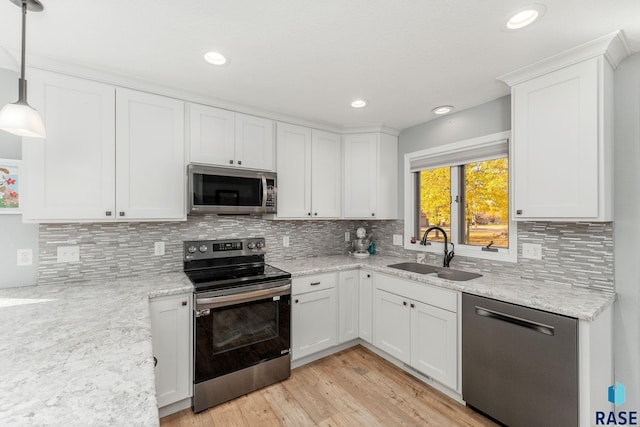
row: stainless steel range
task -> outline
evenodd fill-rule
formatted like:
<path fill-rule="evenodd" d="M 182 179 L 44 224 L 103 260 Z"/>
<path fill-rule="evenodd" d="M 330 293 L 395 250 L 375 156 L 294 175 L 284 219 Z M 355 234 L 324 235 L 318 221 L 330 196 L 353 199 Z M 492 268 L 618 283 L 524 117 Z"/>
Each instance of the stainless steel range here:
<path fill-rule="evenodd" d="M 249 238 L 228 240 L 184 241 L 184 272 L 195 286 L 194 323 L 194 387 L 193 410 L 198 413 L 208 408 L 289 377 L 290 371 L 291 274 L 265 264 L 265 238 Z"/>

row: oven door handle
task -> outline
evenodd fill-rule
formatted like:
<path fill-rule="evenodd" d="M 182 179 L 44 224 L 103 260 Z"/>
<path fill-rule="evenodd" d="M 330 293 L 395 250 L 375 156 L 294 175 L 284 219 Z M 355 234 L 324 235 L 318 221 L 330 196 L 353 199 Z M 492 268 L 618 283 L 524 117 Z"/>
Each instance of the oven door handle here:
<path fill-rule="evenodd" d="M 282 296 L 291 293 L 291 284 L 286 285 L 272 288 L 258 290 L 247 293 L 241 293 L 237 294 L 206 298 L 196 298 L 196 302 L 197 310 L 212 308 L 217 308 L 241 303 L 253 301 L 270 297 Z"/>

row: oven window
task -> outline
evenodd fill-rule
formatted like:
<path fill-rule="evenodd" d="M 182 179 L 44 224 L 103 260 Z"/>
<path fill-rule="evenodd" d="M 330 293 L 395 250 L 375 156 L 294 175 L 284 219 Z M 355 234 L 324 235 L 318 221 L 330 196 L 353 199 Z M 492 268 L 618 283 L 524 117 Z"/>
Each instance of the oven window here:
<path fill-rule="evenodd" d="M 275 299 L 271 298 L 219 308 L 211 309 L 210 314 L 196 318 L 195 381 L 199 382 L 224 375 L 282 355 L 290 348 L 290 295 L 285 295 Z"/>
<path fill-rule="evenodd" d="M 194 204 L 199 205 L 230 206 L 241 206 L 258 207 L 262 205 L 262 183 L 261 179 L 255 178 L 233 177 L 216 175 L 194 174 L 193 178 Z"/>
<path fill-rule="evenodd" d="M 278 308 L 276 304 L 267 303 L 246 305 L 238 307 L 227 307 L 215 312 L 213 319 L 213 353 L 217 354 L 236 349 L 247 345 L 254 344 L 270 339 L 277 338 L 278 330 Z"/>

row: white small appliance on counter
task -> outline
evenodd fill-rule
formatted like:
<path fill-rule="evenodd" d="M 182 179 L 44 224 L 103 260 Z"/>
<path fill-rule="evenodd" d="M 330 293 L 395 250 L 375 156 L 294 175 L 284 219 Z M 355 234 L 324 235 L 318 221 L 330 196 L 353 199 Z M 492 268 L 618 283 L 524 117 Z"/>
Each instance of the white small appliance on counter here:
<path fill-rule="evenodd" d="M 366 230 L 361 227 L 356 230 L 356 239 L 352 240 L 352 252 L 349 253 L 356 258 L 368 258 L 370 255 L 369 248 L 371 244 L 371 234 L 367 235 Z"/>

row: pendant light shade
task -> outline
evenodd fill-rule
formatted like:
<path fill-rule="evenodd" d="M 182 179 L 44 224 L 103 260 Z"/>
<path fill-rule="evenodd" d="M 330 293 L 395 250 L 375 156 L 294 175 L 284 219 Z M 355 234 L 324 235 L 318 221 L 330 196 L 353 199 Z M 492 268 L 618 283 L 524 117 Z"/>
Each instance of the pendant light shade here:
<path fill-rule="evenodd" d="M 44 124 L 40 116 L 36 110 L 32 108 L 29 104 L 18 101 L 18 102 L 5 105 L 0 112 L 0 129 L 4 130 L 11 133 L 19 136 L 36 137 L 44 138 L 46 135 Z"/>
<path fill-rule="evenodd" d="M 43 10 L 42 4 L 37 0 L 9 0 L 22 8 L 22 48 L 21 75 L 19 81 L 19 97 L 18 101 L 12 104 L 7 104 L 0 112 L 0 129 L 19 136 L 37 137 L 44 138 L 46 135 L 44 124 L 38 112 L 27 103 L 27 83 L 25 79 L 25 72 L 26 16 L 27 10 L 38 12 Z"/>

